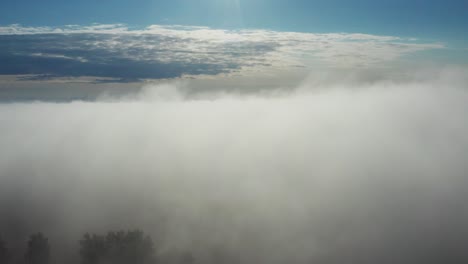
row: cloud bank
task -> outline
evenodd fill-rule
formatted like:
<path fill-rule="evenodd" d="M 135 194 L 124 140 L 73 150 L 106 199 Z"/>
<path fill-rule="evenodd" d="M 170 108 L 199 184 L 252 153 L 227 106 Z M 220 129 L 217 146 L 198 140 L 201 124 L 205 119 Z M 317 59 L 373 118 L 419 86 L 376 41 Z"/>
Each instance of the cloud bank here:
<path fill-rule="evenodd" d="M 466 242 L 468 232 L 467 183 L 468 130 L 467 105 L 468 96 L 466 70 L 449 69 L 427 74 L 415 75 L 412 80 L 390 80 L 368 83 L 344 81 L 316 85 L 309 80 L 292 93 L 274 93 L 245 96 L 221 95 L 193 98 L 173 84 L 146 88 L 135 97 L 107 98 L 93 102 L 48 103 L 44 102 L 0 104 L 0 233 L 9 240 L 21 244 L 29 233 L 41 230 L 50 236 L 56 259 L 75 262 L 76 241 L 83 232 L 140 227 L 154 236 L 161 254 L 175 249 L 191 251 L 198 263 L 463 263 L 467 261 Z"/>
<path fill-rule="evenodd" d="M 48 78 L 68 76 L 75 77 L 88 76 L 112 78 L 123 81 L 145 79 L 160 79 L 187 76 L 230 74 L 256 74 L 275 70 L 296 69 L 315 67 L 380 67 L 396 61 L 406 55 L 421 51 L 444 48 L 441 43 L 424 43 L 411 38 L 349 33 L 339 33 L 321 34 L 290 32 L 282 32 L 267 30 L 224 30 L 205 27 L 153 25 L 142 29 L 129 28 L 121 24 L 102 25 L 96 24 L 91 26 L 37 27 L 25 27 L 14 25 L 0 27 L 0 74 L 18 75 L 23 74 L 31 74 Z"/>

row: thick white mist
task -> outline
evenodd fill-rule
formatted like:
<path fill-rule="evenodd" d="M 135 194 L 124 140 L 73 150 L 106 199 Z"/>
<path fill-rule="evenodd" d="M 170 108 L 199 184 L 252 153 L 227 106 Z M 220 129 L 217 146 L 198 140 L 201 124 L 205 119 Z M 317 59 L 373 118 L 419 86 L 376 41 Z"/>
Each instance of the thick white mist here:
<path fill-rule="evenodd" d="M 153 234 L 162 253 L 175 249 L 192 251 L 199 262 L 214 263 L 211 251 L 221 249 L 231 263 L 376 263 L 408 263 L 453 257 L 462 254 L 462 242 L 468 233 L 467 183 L 468 159 L 468 84 L 464 70 L 444 70 L 429 75 L 419 74 L 410 79 L 363 82 L 348 80 L 317 84 L 311 79 L 290 93 L 244 96 L 222 95 L 191 98 L 171 84 L 145 88 L 141 94 L 125 99 L 108 98 L 94 102 L 48 103 L 47 102 L 0 104 L 0 200 L 2 220 L 0 230 L 12 237 L 39 230 L 48 233 L 57 249 L 61 241 L 67 241 L 72 249 L 82 232 L 137 227 Z"/>

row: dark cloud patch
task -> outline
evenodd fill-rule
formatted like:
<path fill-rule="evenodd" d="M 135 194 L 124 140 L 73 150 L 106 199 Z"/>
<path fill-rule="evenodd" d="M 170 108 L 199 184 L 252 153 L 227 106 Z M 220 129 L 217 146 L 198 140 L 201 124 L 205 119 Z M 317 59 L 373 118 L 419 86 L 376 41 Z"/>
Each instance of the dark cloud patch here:
<path fill-rule="evenodd" d="M 66 26 L 59 28 L 25 28 L 18 25 L 0 27 L 0 74 L 29 74 L 65 77 L 93 76 L 98 78 L 105 77 L 124 81 L 129 80 L 174 78 L 182 76 L 229 74 L 264 72 L 270 74 L 274 71 L 312 66 L 345 68 L 366 67 L 383 64 L 394 61 L 407 54 L 425 50 L 442 49 L 443 45 L 435 43 L 417 43 L 413 40 L 396 37 L 341 33 L 320 34 L 258 30 L 224 30 L 196 27 L 181 27 L 152 25 L 143 29 L 130 29 L 120 25 Z"/>
<path fill-rule="evenodd" d="M 106 77 L 114 78 L 114 80 L 126 82 L 141 79 L 151 79 L 174 78 L 184 75 L 215 75 L 221 73 L 227 73 L 243 66 L 227 59 L 223 60 L 203 61 L 192 56 L 192 51 L 165 50 L 148 47 L 138 47 L 134 42 L 150 45 L 155 42 L 168 41 L 168 39 L 162 39 L 157 36 L 117 36 L 102 34 L 45 34 L 43 35 L 12 35 L 0 36 L 0 74 L 17 75 L 32 74 L 29 80 L 47 80 L 57 77 L 79 77 L 83 76 Z M 243 52 L 232 52 L 228 55 L 234 57 L 242 56 Z M 262 47 L 252 47 L 253 52 L 257 52 Z M 181 58 L 177 58 L 173 53 L 179 53 Z M 167 57 L 171 57 L 170 61 Z"/>

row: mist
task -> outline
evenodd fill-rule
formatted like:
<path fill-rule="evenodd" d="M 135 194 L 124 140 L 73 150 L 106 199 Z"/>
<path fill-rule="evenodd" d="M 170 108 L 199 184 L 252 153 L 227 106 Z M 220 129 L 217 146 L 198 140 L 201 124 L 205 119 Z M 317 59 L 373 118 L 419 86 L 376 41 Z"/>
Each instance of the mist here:
<path fill-rule="evenodd" d="M 412 72 L 406 78 L 366 79 L 331 74 L 323 78 L 312 76 L 295 87 L 246 94 L 210 89 L 201 93 L 190 91 L 190 84 L 173 82 L 145 86 L 134 94 L 116 97 L 104 94 L 94 101 L 46 102 L 16 102 L 0 104 L 0 234 L 13 245 L 19 247 L 31 232 L 42 231 L 50 237 L 55 262 L 77 263 L 77 241 L 84 232 L 104 232 L 109 230 L 139 228 L 152 235 L 160 255 L 177 250 L 192 252 L 197 263 L 459 263 L 467 261 L 468 217 L 468 117 L 468 73 L 466 69 L 447 68 L 428 71 Z M 212 254 L 220 251 L 225 256 L 221 261 Z"/>

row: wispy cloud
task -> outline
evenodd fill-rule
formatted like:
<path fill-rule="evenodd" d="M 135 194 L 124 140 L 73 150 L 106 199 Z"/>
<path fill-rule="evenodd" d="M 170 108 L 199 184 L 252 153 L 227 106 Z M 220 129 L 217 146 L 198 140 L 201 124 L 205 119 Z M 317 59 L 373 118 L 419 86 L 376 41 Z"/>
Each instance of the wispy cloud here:
<path fill-rule="evenodd" d="M 366 67 L 386 64 L 397 60 L 403 56 L 418 51 L 444 48 L 440 43 L 422 43 L 412 38 L 351 33 L 339 33 L 321 34 L 290 32 L 282 32 L 267 30 L 225 30 L 191 26 L 168 26 L 154 25 L 138 29 L 128 27 L 122 24 L 94 24 L 89 26 L 70 25 L 61 27 L 26 27 L 15 25 L 0 27 L 0 56 L 3 62 L 0 66 L 0 74 L 53 74 L 61 76 L 87 76 L 129 78 L 172 78 L 187 75 L 209 75 L 237 73 L 244 74 L 275 69 L 288 69 L 294 67 L 306 68 L 316 64 L 325 67 Z"/>

